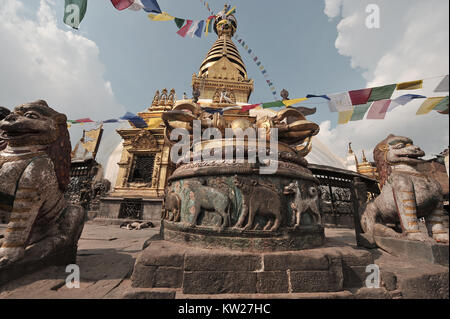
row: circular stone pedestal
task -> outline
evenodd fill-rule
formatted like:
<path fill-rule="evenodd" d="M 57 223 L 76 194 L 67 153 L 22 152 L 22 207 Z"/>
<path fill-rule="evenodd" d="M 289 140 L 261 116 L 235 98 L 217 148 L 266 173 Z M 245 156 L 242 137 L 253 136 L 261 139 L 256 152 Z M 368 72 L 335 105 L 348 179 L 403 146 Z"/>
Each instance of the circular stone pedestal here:
<path fill-rule="evenodd" d="M 279 142 L 276 160 L 272 159 L 268 162 L 258 158 L 254 164 L 245 157 L 238 160 L 223 159 L 189 163 L 180 165 L 171 176 L 167 187 L 163 207 L 161 234 L 163 239 L 175 242 L 179 242 L 202 248 L 227 248 L 245 251 L 282 251 L 315 248 L 324 244 L 324 230 L 321 224 L 321 217 L 318 186 L 319 182 L 307 168 L 307 161 L 288 146 Z M 214 152 L 210 144 L 202 145 L 201 151 L 209 153 Z M 219 140 L 216 146 L 225 148 L 228 144 L 229 140 Z M 263 174 L 264 167 L 275 167 L 273 174 Z M 243 147 L 245 155 L 249 153 L 247 142 Z"/>

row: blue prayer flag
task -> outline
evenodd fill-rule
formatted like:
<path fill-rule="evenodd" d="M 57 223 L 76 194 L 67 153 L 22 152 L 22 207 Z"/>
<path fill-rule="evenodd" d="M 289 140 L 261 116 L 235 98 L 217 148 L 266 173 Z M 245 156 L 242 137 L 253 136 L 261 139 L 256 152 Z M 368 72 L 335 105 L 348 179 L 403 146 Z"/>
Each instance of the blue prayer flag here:
<path fill-rule="evenodd" d="M 141 1 L 144 6 L 144 11 L 148 12 L 161 13 L 163 13 L 162 12 L 156 0 L 141 0 Z"/>

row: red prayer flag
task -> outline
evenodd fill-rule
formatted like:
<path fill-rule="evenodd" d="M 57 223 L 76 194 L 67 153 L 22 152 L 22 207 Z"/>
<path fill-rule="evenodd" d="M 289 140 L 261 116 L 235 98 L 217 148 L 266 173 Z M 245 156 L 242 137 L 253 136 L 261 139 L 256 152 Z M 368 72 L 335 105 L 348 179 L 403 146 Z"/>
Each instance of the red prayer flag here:
<path fill-rule="evenodd" d="M 259 106 L 260 105 L 262 104 L 252 104 L 250 105 L 246 105 L 242 106 L 240 111 L 242 112 L 250 110 L 255 108 Z"/>
<path fill-rule="evenodd" d="M 367 103 L 372 91 L 372 88 L 368 88 L 366 89 L 365 89 L 349 91 L 350 98 L 352 103 L 352 105 L 358 105 L 365 104 Z"/>
<path fill-rule="evenodd" d="M 77 119 L 76 122 L 79 123 L 91 123 L 95 121 L 93 121 L 89 118 L 84 118 L 82 119 Z"/>
<path fill-rule="evenodd" d="M 183 37 L 185 37 L 193 22 L 193 20 L 187 20 L 186 25 L 180 29 L 177 33 L 178 34 Z"/>
<path fill-rule="evenodd" d="M 122 10 L 126 9 L 131 6 L 134 2 L 134 0 L 111 0 L 111 2 L 116 9 L 118 10 Z"/>
<path fill-rule="evenodd" d="M 367 119 L 384 119 L 387 111 L 391 102 L 391 100 L 380 100 L 372 103 L 372 105 L 368 112 L 367 117 Z"/>

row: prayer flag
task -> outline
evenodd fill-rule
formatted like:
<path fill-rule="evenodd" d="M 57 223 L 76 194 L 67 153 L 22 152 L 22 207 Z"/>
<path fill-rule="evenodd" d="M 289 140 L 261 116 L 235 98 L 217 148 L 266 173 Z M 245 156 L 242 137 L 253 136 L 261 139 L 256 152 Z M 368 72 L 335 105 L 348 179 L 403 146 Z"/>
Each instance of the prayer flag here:
<path fill-rule="evenodd" d="M 326 99 L 330 101 L 330 98 L 326 95 L 315 95 L 309 94 L 305 97 L 310 98 L 316 98 L 314 97 Z"/>
<path fill-rule="evenodd" d="M 357 105 L 354 108 L 353 113 L 351 118 L 350 121 L 358 121 L 363 119 L 367 111 L 370 107 L 372 103 L 373 102 L 368 102 L 368 103 Z"/>
<path fill-rule="evenodd" d="M 116 9 L 119 10 L 123 10 L 129 8 L 134 2 L 134 0 L 111 0 L 111 2 Z"/>
<path fill-rule="evenodd" d="M 372 89 L 370 88 L 366 88 L 368 89 L 365 89 L 349 91 L 350 98 L 352 103 L 352 105 L 358 105 L 365 104 L 367 103 L 372 91 Z"/>
<path fill-rule="evenodd" d="M 202 20 L 198 23 L 197 30 L 195 31 L 195 35 L 200 38 L 201 38 L 201 37 L 203 30 L 204 20 Z"/>
<path fill-rule="evenodd" d="M 140 117 L 130 112 L 125 112 L 127 113 L 123 116 L 119 118 L 122 119 L 127 120 L 130 122 L 137 128 L 144 128 L 148 127 L 145 121 Z"/>
<path fill-rule="evenodd" d="M 193 22 L 192 20 L 187 20 L 186 25 L 180 29 L 177 33 L 178 34 L 183 37 L 185 37 Z"/>
<path fill-rule="evenodd" d="M 176 18 L 170 15 L 166 12 L 162 12 L 161 14 L 149 14 L 148 16 L 151 20 L 156 21 L 170 21 L 175 19 Z"/>
<path fill-rule="evenodd" d="M 275 101 L 277 102 L 273 102 L 263 103 L 262 106 L 264 109 L 267 108 L 272 108 L 285 106 L 284 105 L 282 101 Z M 276 92 L 275 93 L 276 95 Z"/>
<path fill-rule="evenodd" d="M 185 21 L 185 19 L 177 18 L 174 19 L 176 25 L 178 28 L 179 30 L 182 27 Z"/>
<path fill-rule="evenodd" d="M 392 111 L 392 110 L 398 106 L 406 104 L 414 99 L 422 98 L 426 98 L 426 96 L 420 95 L 410 94 L 406 94 L 401 96 L 400 96 L 393 100 L 392 101 L 390 106 L 389 107 L 388 112 Z"/>
<path fill-rule="evenodd" d="M 282 101 L 285 106 L 287 107 L 301 102 L 307 100 L 307 98 L 300 98 L 296 99 L 286 100 Z"/>
<path fill-rule="evenodd" d="M 87 0 L 65 0 L 64 21 L 65 24 L 77 30 L 86 13 L 87 7 Z"/>
<path fill-rule="evenodd" d="M 435 92 L 449 92 L 449 75 L 446 75 L 436 88 L 434 91 Z"/>
<path fill-rule="evenodd" d="M 385 100 L 381 100 L 373 102 L 371 107 L 367 115 L 367 119 L 384 119 L 387 111 L 392 100 L 386 99 Z"/>
<path fill-rule="evenodd" d="M 372 88 L 372 91 L 370 96 L 367 102 L 371 102 L 381 100 L 385 100 L 390 99 L 397 85 L 395 84 L 390 84 L 392 85 L 387 85 L 379 87 Z"/>
<path fill-rule="evenodd" d="M 128 8 L 129 10 L 138 11 L 144 8 L 144 6 L 142 2 L 140 1 L 142 0 L 134 0 L 134 3 Z"/>
<path fill-rule="evenodd" d="M 253 104 L 249 105 L 246 105 L 242 106 L 240 111 L 245 112 L 243 111 L 247 111 L 255 108 L 261 105 L 262 104 Z"/>
<path fill-rule="evenodd" d="M 330 98 L 329 105 L 329 107 L 331 112 L 339 112 L 346 111 L 354 109 L 353 108 L 349 93 L 347 92 L 343 92 L 345 93 L 332 94 L 327 96 Z"/>
<path fill-rule="evenodd" d="M 192 24 L 187 33 L 187 35 L 189 35 L 193 38 L 195 34 L 196 30 L 197 31 L 199 23 L 200 23 L 200 20 L 194 20 Z"/>
<path fill-rule="evenodd" d="M 144 6 L 144 11 L 149 12 L 158 13 L 162 13 L 162 12 L 156 0 L 141 0 L 141 1 Z"/>
<path fill-rule="evenodd" d="M 416 115 L 422 115 L 427 114 L 437 106 L 443 99 L 444 101 L 444 97 L 430 97 L 432 98 L 427 98 L 423 104 L 420 107 L 416 113 Z"/>
<path fill-rule="evenodd" d="M 423 86 L 423 80 L 416 80 L 418 81 L 414 81 L 398 83 L 396 87 L 397 90 L 410 90 L 421 89 Z"/>
<path fill-rule="evenodd" d="M 108 120 L 102 121 L 102 123 L 116 123 L 120 121 L 117 119 L 110 119 Z"/>
<path fill-rule="evenodd" d="M 353 110 L 347 110 L 349 111 L 345 111 L 339 112 L 338 120 L 338 124 L 345 124 L 349 122 L 352 116 L 353 112 Z"/>
<path fill-rule="evenodd" d="M 447 96 L 435 106 L 433 110 L 440 111 L 444 111 L 448 110 L 449 106 L 449 96 Z"/>
<path fill-rule="evenodd" d="M 85 118 L 81 119 L 77 119 L 76 122 L 79 123 L 91 123 L 95 122 L 93 121 L 89 118 Z"/>

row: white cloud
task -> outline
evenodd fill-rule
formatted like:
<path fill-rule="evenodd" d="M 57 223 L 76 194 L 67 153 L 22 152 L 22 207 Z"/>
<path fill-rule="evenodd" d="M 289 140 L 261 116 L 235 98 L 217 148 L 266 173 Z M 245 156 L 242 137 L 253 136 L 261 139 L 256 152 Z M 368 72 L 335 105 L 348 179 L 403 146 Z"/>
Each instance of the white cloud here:
<path fill-rule="evenodd" d="M 1 45 L 0 56 L 0 105 L 12 108 L 20 104 L 40 99 L 46 100 L 50 106 L 61 112 L 66 114 L 69 119 L 75 119 L 89 117 L 96 120 L 115 118 L 124 114 L 125 108 L 115 99 L 111 83 L 104 79 L 105 68 L 99 57 L 99 49 L 95 42 L 66 27 L 62 29 L 57 26 L 57 14 L 50 8 L 52 3 L 45 0 L 41 0 L 39 8 L 33 20 L 24 16 L 27 11 L 23 1 L 15 0 L 3 0 L 0 9 L 0 41 Z M 82 128 L 74 126 L 70 129 L 73 147 L 80 137 Z M 107 127 L 106 137 L 110 135 L 113 127 Z"/>
<path fill-rule="evenodd" d="M 332 18 L 340 19 L 336 29 L 338 33 L 335 45 L 340 54 L 350 57 L 352 68 L 360 69 L 367 81 L 367 87 L 413 80 L 448 74 L 449 40 L 449 2 L 445 0 L 398 0 L 394 1 L 382 0 L 325 0 L 325 14 Z M 349 141 L 353 142 L 352 147 L 360 156 L 362 149 L 366 150 L 366 155 L 371 159 L 373 147 L 390 133 L 411 137 L 417 145 L 423 148 L 429 157 L 442 151 L 449 143 L 449 131 L 448 116 L 439 114 L 434 111 L 426 115 L 416 116 L 416 112 L 423 100 L 416 100 L 387 113 L 385 120 L 366 120 L 350 123 L 332 128 L 329 121 L 321 123 L 321 132 L 317 136 L 339 156 L 344 156 Z M 430 97 L 449 94 L 432 92 L 441 79 L 435 78 L 424 81 L 424 89 L 409 91 L 396 91 L 393 97 L 409 93 L 420 94 Z M 370 3 L 376 3 L 380 9 L 380 29 L 368 29 L 365 25 L 367 14 L 365 8 Z"/>

